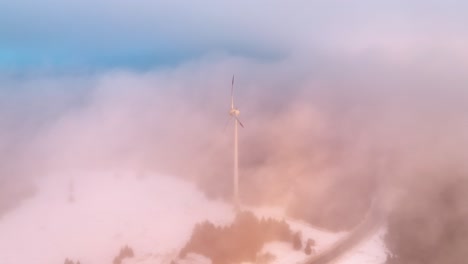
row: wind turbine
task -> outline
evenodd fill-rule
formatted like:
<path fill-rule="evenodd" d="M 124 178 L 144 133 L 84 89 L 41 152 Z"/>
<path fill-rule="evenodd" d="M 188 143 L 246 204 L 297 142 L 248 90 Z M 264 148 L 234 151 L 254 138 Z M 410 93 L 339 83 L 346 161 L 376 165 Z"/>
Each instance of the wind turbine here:
<path fill-rule="evenodd" d="M 235 118 L 234 123 L 234 152 L 233 185 L 234 191 L 233 195 L 235 210 L 239 210 L 240 206 L 239 195 L 239 188 L 238 181 L 239 183 L 238 166 L 238 125 L 240 125 L 243 129 L 244 127 L 242 123 L 239 119 L 239 115 L 240 113 L 239 109 L 236 108 L 234 104 L 234 98 L 233 94 L 234 88 L 234 74 L 232 78 L 231 89 L 231 108 L 229 112 L 231 119 Z"/>

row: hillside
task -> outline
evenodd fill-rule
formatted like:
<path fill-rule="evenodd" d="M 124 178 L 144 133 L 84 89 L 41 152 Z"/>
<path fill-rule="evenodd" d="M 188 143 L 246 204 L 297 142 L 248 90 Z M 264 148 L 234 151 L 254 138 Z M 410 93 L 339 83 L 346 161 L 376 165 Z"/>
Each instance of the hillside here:
<path fill-rule="evenodd" d="M 197 223 L 209 221 L 217 225 L 228 225 L 234 218 L 234 214 L 230 206 L 224 202 L 209 200 L 191 184 L 174 177 L 162 176 L 147 176 L 130 172 L 111 173 L 107 172 L 79 172 L 71 174 L 59 174 L 46 177 L 38 182 L 37 195 L 24 201 L 15 209 L 6 214 L 0 222 L 0 246 L 1 250 L 0 263 L 17 264 L 33 263 L 40 264 L 63 263 L 66 258 L 79 261 L 83 264 L 111 263 L 122 247 L 127 244 L 134 250 L 135 258 L 127 259 L 122 263 L 129 264 L 170 263 L 189 239 L 193 229 Z M 345 235 L 345 232 L 335 234 L 314 228 L 303 222 L 285 218 L 292 230 L 301 232 L 304 243 L 307 238 L 312 238 L 316 241 L 315 252 L 319 253 Z M 268 252 L 275 256 L 271 263 L 292 263 L 305 258 L 304 251 L 294 251 L 290 244 L 279 242 L 269 242 L 262 248 L 262 252 Z M 383 251 L 377 236 L 348 255 L 352 259 L 366 251 L 365 255 L 380 256 Z M 285 219 L 281 210 L 263 209 L 252 209 L 258 217 L 271 217 L 277 219 Z M 192 254 L 179 263 L 199 263 L 208 262 L 206 258 Z M 347 262 L 345 257 L 340 264 L 357 263 Z"/>

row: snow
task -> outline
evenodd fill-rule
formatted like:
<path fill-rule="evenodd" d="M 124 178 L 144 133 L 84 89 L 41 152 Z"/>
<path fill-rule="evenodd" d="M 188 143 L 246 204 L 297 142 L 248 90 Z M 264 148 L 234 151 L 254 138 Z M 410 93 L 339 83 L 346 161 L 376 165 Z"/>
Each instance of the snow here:
<path fill-rule="evenodd" d="M 382 228 L 382 229 L 369 239 L 364 242 L 345 254 L 341 257 L 333 262 L 333 264 L 384 264 L 387 258 L 385 248 L 383 241 L 383 236 L 386 230 Z M 262 251 L 264 253 L 268 252 L 273 254 L 276 258 L 269 264 L 284 264 L 303 263 L 306 256 L 302 250 L 300 251 L 293 250 L 290 243 L 278 242 L 273 242 L 266 244 Z M 319 254 L 321 250 L 317 246 L 315 254 Z M 320 242 L 320 238 L 315 241 Z"/>
<path fill-rule="evenodd" d="M 62 263 L 66 257 L 89 264 L 112 263 L 113 258 L 117 255 L 121 247 L 127 244 L 134 249 L 136 255 L 143 259 L 157 256 L 161 260 L 175 255 L 188 239 L 195 224 L 204 220 L 209 220 L 218 224 L 226 224 L 232 221 L 233 213 L 230 206 L 225 203 L 207 200 L 193 185 L 173 177 L 159 176 L 138 177 L 135 173 L 77 173 L 64 177 L 63 175 L 49 176 L 41 181 L 38 195 L 30 200 L 24 201 L 20 207 L 6 215 L 0 221 L 0 264 L 19 264 L 32 263 L 39 264 Z M 69 203 L 70 179 L 74 179 L 73 184 L 75 203 Z"/>
<path fill-rule="evenodd" d="M 279 208 L 251 208 L 258 217 L 271 217 L 278 220 L 285 219 L 288 223 L 293 231 L 300 231 L 302 234 L 302 243 L 304 247 L 309 238 L 315 239 L 314 255 L 319 254 L 334 244 L 347 236 L 348 232 L 333 233 L 315 226 L 313 226 L 303 221 L 287 217 L 284 211 Z M 387 258 L 386 249 L 383 238 L 386 232 L 385 228 L 381 228 L 378 232 L 336 260 L 333 264 L 384 264 Z M 272 253 L 276 258 L 269 264 L 281 264 L 302 263 L 307 256 L 303 250 L 298 251 L 293 249 L 291 243 L 277 242 L 266 243 L 262 250 L 262 253 Z"/>
<path fill-rule="evenodd" d="M 228 225 L 234 218 L 232 207 L 224 202 L 209 200 L 192 184 L 177 178 L 161 175 L 145 175 L 132 172 L 77 172 L 57 174 L 42 178 L 38 185 L 39 191 L 35 197 L 25 201 L 17 208 L 0 219 L 0 264 L 21 264 L 32 263 L 39 264 L 62 263 L 67 258 L 89 264 L 112 263 L 113 258 L 118 254 L 121 247 L 128 244 L 135 252 L 135 258 L 123 260 L 123 264 L 166 264 L 175 259 L 180 249 L 188 240 L 195 224 L 207 220 L 219 225 Z M 327 248 L 346 236 L 346 232 L 332 233 L 299 220 L 288 218 L 280 208 L 245 208 L 252 211 L 259 217 L 271 217 L 278 220 L 285 219 L 293 231 L 302 231 L 303 246 L 310 237 L 316 241 L 315 254 L 319 254 Z M 385 262 L 386 256 L 382 237 L 386 230 L 382 229 L 373 236 L 343 256 L 334 264 L 381 264 Z M 299 263 L 307 257 L 303 251 L 294 251 L 290 243 L 272 242 L 264 246 L 262 253 L 272 253 L 275 257 L 270 264 L 282 264 Z M 195 254 L 191 254 L 179 264 L 209 264 L 210 260 Z M 74 202 L 68 202 L 72 185 Z"/>
<path fill-rule="evenodd" d="M 386 228 L 381 228 L 378 232 L 368 239 L 353 249 L 342 256 L 336 264 L 381 264 L 385 263 L 387 259 L 386 248 L 384 241 L 384 237 L 386 232 Z"/>

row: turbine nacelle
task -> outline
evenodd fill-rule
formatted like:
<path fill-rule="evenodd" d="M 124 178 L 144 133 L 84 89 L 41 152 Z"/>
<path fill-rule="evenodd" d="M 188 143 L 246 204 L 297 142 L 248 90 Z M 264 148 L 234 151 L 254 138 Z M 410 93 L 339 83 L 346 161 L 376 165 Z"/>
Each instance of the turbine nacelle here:
<path fill-rule="evenodd" d="M 229 116 L 230 115 L 237 118 L 239 116 L 240 112 L 240 110 L 236 108 L 232 108 L 229 112 Z"/>

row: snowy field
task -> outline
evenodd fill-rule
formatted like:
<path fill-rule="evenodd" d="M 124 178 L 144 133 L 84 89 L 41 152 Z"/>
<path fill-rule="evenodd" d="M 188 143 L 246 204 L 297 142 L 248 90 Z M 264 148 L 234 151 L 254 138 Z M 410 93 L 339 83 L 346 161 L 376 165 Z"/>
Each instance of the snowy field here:
<path fill-rule="evenodd" d="M 38 194 L 31 199 L 23 201 L 19 207 L 0 218 L 0 264 L 43 264 L 62 263 L 67 258 L 78 260 L 83 264 L 110 264 L 122 246 L 127 244 L 135 250 L 135 258 L 123 262 L 127 264 L 147 264 L 170 263 L 189 238 L 195 224 L 205 220 L 221 225 L 229 224 L 234 216 L 231 206 L 223 202 L 209 200 L 191 184 L 174 177 L 160 176 L 147 176 L 130 173 L 84 173 L 50 176 L 40 181 Z M 380 264 L 385 262 L 385 248 L 381 240 L 383 230 L 341 258 L 338 264 Z M 345 233 L 330 233 L 311 226 L 303 222 L 287 219 L 293 231 L 300 230 L 303 234 L 303 239 L 312 238 L 316 241 L 317 254 L 347 234 Z M 304 259 L 306 255 L 301 251 L 293 251 L 290 244 L 276 242 L 266 244 L 263 250 L 277 256 L 272 263 L 285 264 L 296 263 Z M 284 218 L 281 210 L 265 209 L 254 209 L 258 216 L 273 217 L 279 219 Z M 184 263 L 210 263 L 206 259 L 190 255 Z M 73 202 L 68 201 L 73 192 Z"/>
<path fill-rule="evenodd" d="M 339 259 L 337 260 L 336 264 L 385 264 L 387 257 L 387 253 L 385 244 L 383 239 L 386 232 L 385 228 L 382 228 L 367 240 L 358 245 L 353 249 L 345 254 Z"/>
<path fill-rule="evenodd" d="M 381 228 L 378 232 L 371 236 L 368 240 L 364 241 L 332 263 L 334 264 L 384 264 L 387 258 L 386 249 L 384 242 L 385 228 Z M 311 238 L 315 240 L 315 254 L 319 254 L 331 246 L 338 241 L 346 237 L 347 232 L 332 233 L 299 220 L 289 218 L 285 217 L 288 223 L 293 231 L 301 231 L 303 245 L 306 244 L 307 239 Z M 307 256 L 303 251 L 296 251 L 291 248 L 291 244 L 280 242 L 273 242 L 265 245 L 262 251 L 264 253 L 268 252 L 274 254 L 275 258 L 270 264 L 302 263 Z M 279 220 L 285 218 L 282 210 L 273 208 L 261 208 L 259 209 L 253 209 L 258 217 L 265 216 L 272 217 Z"/>
<path fill-rule="evenodd" d="M 123 245 L 127 244 L 133 248 L 137 256 L 144 256 L 156 253 L 167 253 L 175 251 L 182 247 L 191 234 L 192 228 L 196 223 L 206 219 L 221 224 L 227 224 L 234 218 L 229 206 L 224 203 L 207 200 L 194 186 L 176 178 L 163 176 L 142 178 L 130 173 L 111 174 L 101 173 L 84 173 L 62 177 L 48 177 L 41 182 L 37 196 L 24 202 L 15 210 L 6 214 L 0 222 L 0 264 L 41 264 L 62 263 L 66 257 L 80 260 L 82 264 L 98 264 L 111 263 Z M 75 203 L 69 203 L 70 183 L 72 177 Z"/>
<path fill-rule="evenodd" d="M 333 264 L 384 264 L 386 260 L 385 246 L 383 242 L 383 238 L 384 230 L 382 229 L 368 240 L 362 243 L 333 262 Z M 306 256 L 302 251 L 296 251 L 291 249 L 291 244 L 276 242 L 266 244 L 262 252 L 269 252 L 274 254 L 275 258 L 270 264 L 280 264 L 303 263 Z M 335 238 L 340 237 L 328 234 L 324 234 L 324 236 L 315 236 L 317 245 L 316 250 L 317 250 L 316 254 L 320 254 L 326 246 L 330 245 L 338 240 Z M 302 231 L 311 234 L 318 234 L 314 232 L 307 232 L 308 228 L 303 228 Z M 307 236 L 302 238 L 308 238 Z"/>

